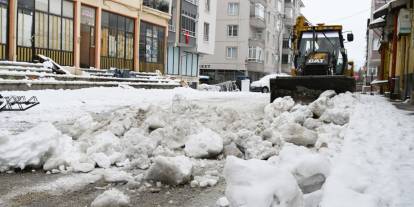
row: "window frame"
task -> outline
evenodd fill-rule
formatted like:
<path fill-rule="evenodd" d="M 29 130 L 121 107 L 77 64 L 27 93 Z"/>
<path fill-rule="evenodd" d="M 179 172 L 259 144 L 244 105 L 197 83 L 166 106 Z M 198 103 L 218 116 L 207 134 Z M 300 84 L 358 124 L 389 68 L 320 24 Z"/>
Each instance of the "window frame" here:
<path fill-rule="evenodd" d="M 226 59 L 237 59 L 238 55 L 238 47 L 236 46 L 229 46 L 227 47 L 226 48 Z"/>
<path fill-rule="evenodd" d="M 227 25 L 227 36 L 230 37 L 238 37 L 239 31 L 239 25 L 231 24 L 232 25 Z"/>
<path fill-rule="evenodd" d="M 237 2 L 230 2 L 228 3 L 227 14 L 229 16 L 238 16 L 239 14 L 239 3 Z"/>

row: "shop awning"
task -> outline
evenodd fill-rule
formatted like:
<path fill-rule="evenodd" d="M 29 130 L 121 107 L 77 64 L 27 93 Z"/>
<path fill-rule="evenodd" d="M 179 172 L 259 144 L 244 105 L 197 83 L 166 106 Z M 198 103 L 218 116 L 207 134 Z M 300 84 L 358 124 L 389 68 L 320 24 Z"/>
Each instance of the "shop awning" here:
<path fill-rule="evenodd" d="M 394 9 L 402 7 L 408 4 L 408 0 L 393 0 L 391 1 L 374 11 L 373 15 L 374 19 L 376 19 L 388 14 L 388 12 Z"/>
<path fill-rule="evenodd" d="M 374 20 L 370 23 L 369 28 L 372 29 L 384 27 L 386 24 L 386 22 L 384 18 L 378 18 Z"/>

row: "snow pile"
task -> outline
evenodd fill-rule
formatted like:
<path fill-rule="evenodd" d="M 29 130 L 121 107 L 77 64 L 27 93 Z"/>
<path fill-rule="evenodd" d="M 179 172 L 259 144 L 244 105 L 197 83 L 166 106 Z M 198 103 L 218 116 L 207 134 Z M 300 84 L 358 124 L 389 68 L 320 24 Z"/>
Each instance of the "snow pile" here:
<path fill-rule="evenodd" d="M 265 118 L 270 121 L 282 114 L 282 113 L 290 110 L 295 104 L 294 100 L 290 97 L 286 97 L 282 98 L 278 98 L 273 101 L 274 102 L 266 106 L 264 110 L 265 112 Z"/>
<path fill-rule="evenodd" d="M 259 207 L 272 206 L 295 207 L 303 205 L 303 196 L 294 177 L 289 172 L 271 165 L 265 161 L 257 160 L 254 159 L 246 161 L 233 157 L 228 157 L 226 163 L 224 170 L 224 175 L 227 183 L 226 196 L 229 201 L 231 206 Z"/>
<path fill-rule="evenodd" d="M 66 162 L 71 160 L 71 153 L 73 152 L 72 141 L 70 137 L 64 135 L 51 124 L 49 123 L 43 123 L 27 131 L 20 134 L 7 137 L 5 136 L 0 137 L 0 172 L 3 172 L 11 168 L 18 168 L 23 169 L 28 166 L 41 167 L 46 162 L 46 167 L 50 166 L 52 161 L 47 161 L 48 159 L 52 160 L 56 163 L 56 167 Z"/>
<path fill-rule="evenodd" d="M 185 144 L 185 148 L 184 150 L 187 156 L 197 158 L 211 158 L 216 156 L 220 154 L 223 150 L 223 139 L 216 133 L 209 129 L 205 128 L 203 128 L 200 133 L 193 135 L 190 136 Z"/>
<path fill-rule="evenodd" d="M 195 176 L 193 181 L 190 182 L 191 187 L 210 187 L 214 186 L 218 183 L 219 179 L 219 177 L 210 175 L 206 175 L 204 176 Z"/>
<path fill-rule="evenodd" d="M 120 191 L 116 189 L 111 189 L 106 191 L 100 195 L 91 203 L 91 207 L 125 207 L 129 206 L 130 200 L 128 196 L 124 194 Z"/>
<path fill-rule="evenodd" d="M 159 156 L 154 159 L 154 162 L 149 169 L 146 176 L 146 179 L 163 182 L 167 184 L 176 185 L 184 184 L 188 182 L 191 178 L 193 165 L 190 159 L 184 156 L 171 157 L 167 157 Z"/>

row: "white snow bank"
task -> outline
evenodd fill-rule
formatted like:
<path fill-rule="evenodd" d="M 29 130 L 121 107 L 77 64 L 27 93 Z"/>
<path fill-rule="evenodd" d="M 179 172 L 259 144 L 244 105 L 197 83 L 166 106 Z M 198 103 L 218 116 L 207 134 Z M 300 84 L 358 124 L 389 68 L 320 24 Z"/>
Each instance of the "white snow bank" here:
<path fill-rule="evenodd" d="M 190 159 L 184 156 L 168 157 L 159 156 L 154 159 L 154 162 L 149 169 L 146 176 L 146 179 L 163 182 L 167 184 L 176 185 L 184 184 L 188 182 L 191 178 L 193 165 Z"/>
<path fill-rule="evenodd" d="M 229 201 L 231 206 L 258 207 L 267 207 L 271 206 L 276 207 L 297 207 L 303 205 L 303 196 L 294 177 L 288 172 L 274 166 L 265 161 L 257 160 L 250 160 L 246 161 L 231 156 L 227 158 L 224 173 L 227 185 L 226 192 L 226 196 Z"/>
<path fill-rule="evenodd" d="M 106 191 L 101 194 L 91 203 L 91 207 L 124 207 L 129 206 L 130 201 L 129 197 L 120 191 L 116 189 L 111 189 Z"/>
<path fill-rule="evenodd" d="M 211 158 L 216 156 L 220 154 L 223 150 L 223 139 L 218 134 L 211 130 L 207 128 L 203 128 L 200 133 L 189 136 L 188 140 L 185 144 L 185 146 L 184 150 L 187 156 L 197 158 Z"/>
<path fill-rule="evenodd" d="M 54 165 L 58 166 L 62 164 L 66 164 L 66 159 L 70 159 L 70 152 L 73 150 L 72 145 L 72 141 L 70 137 L 64 135 L 51 124 L 49 123 L 42 123 L 20 134 L 11 136 L 4 136 L 0 137 L 0 172 L 3 172 L 11 168 L 18 168 L 23 169 L 28 166 L 39 167 L 41 166 L 50 158 L 56 159 Z M 58 156 L 61 154 L 65 156 Z"/>
<path fill-rule="evenodd" d="M 344 145 L 341 153 L 335 160 L 331 175 L 327 180 L 321 205 L 323 207 L 336 207 L 357 206 L 372 207 L 401 206 L 411 206 L 414 202 L 414 179 L 413 175 L 414 169 L 413 136 L 409 136 L 414 134 L 414 126 L 413 117 L 408 115 L 404 112 L 398 110 L 386 100 L 379 97 L 363 96 L 361 101 L 356 104 L 354 113 L 352 113 L 349 124 L 344 136 Z"/>

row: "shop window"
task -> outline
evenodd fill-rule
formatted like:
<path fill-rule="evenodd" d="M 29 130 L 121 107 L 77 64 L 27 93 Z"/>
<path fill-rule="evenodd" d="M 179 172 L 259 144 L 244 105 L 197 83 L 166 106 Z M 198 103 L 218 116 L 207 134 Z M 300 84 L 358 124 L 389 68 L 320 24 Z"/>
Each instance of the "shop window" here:
<path fill-rule="evenodd" d="M 163 58 L 164 38 L 165 33 L 164 28 L 149 23 L 143 22 L 141 22 L 141 31 L 140 36 L 141 34 L 140 43 L 140 61 L 144 62 L 153 63 L 161 63 L 163 62 Z"/>

